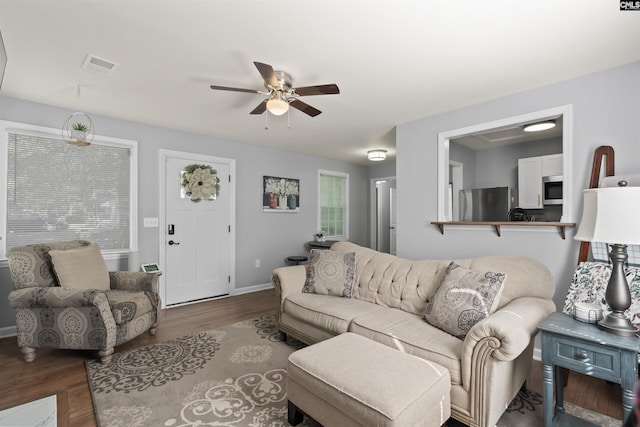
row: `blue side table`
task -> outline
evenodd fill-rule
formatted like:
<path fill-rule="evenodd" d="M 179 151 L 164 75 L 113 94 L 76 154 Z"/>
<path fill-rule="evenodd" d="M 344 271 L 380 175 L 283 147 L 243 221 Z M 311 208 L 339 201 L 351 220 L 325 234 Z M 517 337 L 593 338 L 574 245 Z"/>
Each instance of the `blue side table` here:
<path fill-rule="evenodd" d="M 622 389 L 622 399 L 623 419 L 627 417 L 633 406 L 633 392 L 638 376 L 638 353 L 640 349 L 640 340 L 636 337 L 628 337 L 618 336 L 600 329 L 597 325 L 581 322 L 568 315 L 556 312 L 539 324 L 537 328 L 541 331 L 544 420 L 544 427 L 561 426 L 598 426 L 565 413 L 563 403 L 563 392 L 564 387 L 562 369 L 564 368 L 620 384 Z M 553 390 L 554 376 L 555 382 L 556 403 L 553 407 Z"/>

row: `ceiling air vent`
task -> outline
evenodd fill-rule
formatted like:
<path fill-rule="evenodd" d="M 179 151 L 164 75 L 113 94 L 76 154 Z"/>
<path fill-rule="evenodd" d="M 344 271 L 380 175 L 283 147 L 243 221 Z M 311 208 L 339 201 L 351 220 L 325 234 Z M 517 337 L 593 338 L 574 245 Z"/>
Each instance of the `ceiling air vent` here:
<path fill-rule="evenodd" d="M 82 68 L 98 73 L 103 74 L 111 74 L 113 71 L 119 64 L 112 61 L 88 54 L 85 59 L 82 65 Z"/>

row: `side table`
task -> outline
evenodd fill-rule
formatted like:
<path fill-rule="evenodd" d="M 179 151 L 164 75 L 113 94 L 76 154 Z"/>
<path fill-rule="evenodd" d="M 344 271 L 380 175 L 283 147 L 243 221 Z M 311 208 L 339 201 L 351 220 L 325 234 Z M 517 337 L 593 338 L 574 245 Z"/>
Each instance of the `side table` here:
<path fill-rule="evenodd" d="M 556 312 L 539 324 L 537 328 L 541 331 L 544 422 L 544 427 L 573 425 L 596 426 L 593 424 L 564 413 L 562 368 L 564 368 L 620 384 L 622 389 L 623 420 L 629 414 L 633 404 L 633 391 L 638 375 L 638 354 L 640 347 L 638 338 L 618 336 L 599 329 L 597 325 L 581 322 L 568 315 Z M 553 390 L 554 376 L 555 382 L 556 403 L 553 407 Z"/>

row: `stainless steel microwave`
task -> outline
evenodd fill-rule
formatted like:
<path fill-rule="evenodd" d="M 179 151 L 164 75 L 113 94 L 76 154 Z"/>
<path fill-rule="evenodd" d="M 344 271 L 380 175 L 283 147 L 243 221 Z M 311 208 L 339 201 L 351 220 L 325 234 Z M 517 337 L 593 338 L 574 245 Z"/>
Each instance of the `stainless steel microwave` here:
<path fill-rule="evenodd" d="M 563 176 L 558 175 L 556 176 L 551 176 L 543 177 L 543 205 L 563 205 Z"/>

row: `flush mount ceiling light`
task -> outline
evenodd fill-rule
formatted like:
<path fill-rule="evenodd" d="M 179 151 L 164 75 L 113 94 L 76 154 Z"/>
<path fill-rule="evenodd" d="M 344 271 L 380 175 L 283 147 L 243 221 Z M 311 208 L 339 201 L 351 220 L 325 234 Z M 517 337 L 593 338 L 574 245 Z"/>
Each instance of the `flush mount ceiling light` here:
<path fill-rule="evenodd" d="M 371 150 L 367 152 L 368 158 L 368 160 L 373 161 L 382 161 L 386 159 L 386 156 L 387 150 L 379 149 L 375 149 L 377 150 Z"/>
<path fill-rule="evenodd" d="M 289 103 L 280 96 L 275 96 L 267 101 L 266 106 L 267 110 L 272 114 L 278 116 L 282 115 L 288 111 L 289 107 Z"/>
<path fill-rule="evenodd" d="M 536 132 L 550 129 L 556 126 L 556 124 L 555 120 L 545 120 L 547 121 L 538 122 L 525 125 L 523 129 L 526 132 Z"/>

